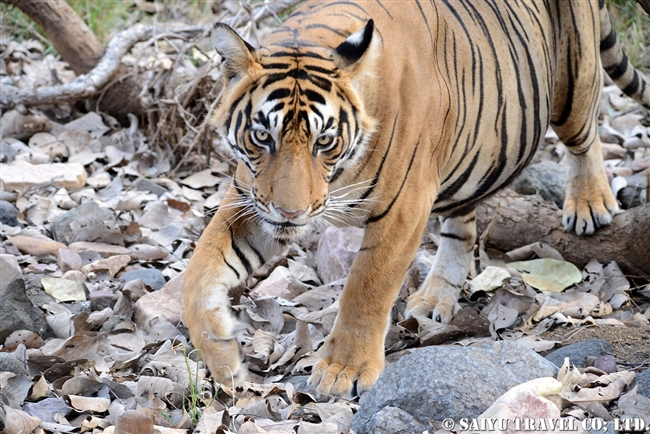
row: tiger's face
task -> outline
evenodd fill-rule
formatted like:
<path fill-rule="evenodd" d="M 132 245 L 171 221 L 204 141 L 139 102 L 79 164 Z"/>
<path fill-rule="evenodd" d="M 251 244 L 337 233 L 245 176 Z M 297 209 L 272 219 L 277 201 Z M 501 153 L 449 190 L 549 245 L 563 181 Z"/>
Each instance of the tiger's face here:
<path fill-rule="evenodd" d="M 274 238 L 285 240 L 296 238 L 308 232 L 313 223 L 321 219 L 336 221 L 340 205 L 332 187 L 343 173 L 354 165 L 363 153 L 374 129 L 374 122 L 365 112 L 357 87 L 361 58 L 369 46 L 372 35 L 372 21 L 360 33 L 350 36 L 361 51 L 356 60 L 340 56 L 336 51 L 318 47 L 274 47 L 255 50 L 226 26 L 214 28 L 213 41 L 222 57 L 225 82 L 223 101 L 211 120 L 241 164 L 247 168 L 246 177 L 238 176 L 234 181 L 240 197 L 239 203 Z"/>

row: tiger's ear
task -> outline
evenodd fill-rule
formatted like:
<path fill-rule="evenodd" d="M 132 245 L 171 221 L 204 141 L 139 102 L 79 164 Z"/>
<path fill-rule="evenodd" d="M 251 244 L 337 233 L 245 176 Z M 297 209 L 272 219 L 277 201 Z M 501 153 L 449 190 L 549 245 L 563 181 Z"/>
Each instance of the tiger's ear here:
<path fill-rule="evenodd" d="M 217 23 L 213 28 L 211 34 L 211 40 L 217 52 L 222 58 L 222 67 L 225 75 L 228 80 L 235 80 L 241 77 L 257 63 L 258 58 L 258 54 L 254 47 L 241 38 L 232 28 L 225 24 L 221 23 Z"/>
<path fill-rule="evenodd" d="M 348 69 L 356 69 L 361 60 L 367 52 L 371 44 L 373 38 L 374 22 L 371 18 L 364 28 L 351 35 L 343 42 L 339 46 L 334 49 L 333 54 L 334 60 L 339 69 L 343 70 Z"/>

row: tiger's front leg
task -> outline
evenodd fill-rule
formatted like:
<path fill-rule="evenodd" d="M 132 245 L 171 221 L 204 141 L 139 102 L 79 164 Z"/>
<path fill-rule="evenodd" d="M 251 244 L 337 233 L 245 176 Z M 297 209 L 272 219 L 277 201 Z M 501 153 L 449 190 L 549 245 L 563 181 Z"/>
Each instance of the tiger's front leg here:
<path fill-rule="evenodd" d="M 333 329 L 318 353 L 320 359 L 315 365 L 309 381 L 319 393 L 341 395 L 349 394 L 356 380 L 358 394 L 371 388 L 384 368 L 384 339 L 389 323 L 389 315 L 396 296 L 419 246 L 428 218 L 431 204 L 425 200 L 411 201 L 403 196 L 384 217 L 373 220 L 373 216 L 369 219 L 361 249 L 354 262 L 340 300 L 340 310 Z"/>
<path fill-rule="evenodd" d="M 465 215 L 452 217 L 441 217 L 442 225 L 440 235 L 440 244 L 433 265 L 421 287 L 408 298 L 405 314 L 407 317 L 416 316 L 430 316 L 436 321 L 447 324 L 451 321 L 453 316 L 460 308 L 458 300 L 461 291 L 468 274 L 476 237 L 476 212 L 473 210 Z"/>
<path fill-rule="evenodd" d="M 261 234 L 255 218 L 251 218 L 252 209 L 239 205 L 242 199 L 232 184 L 219 209 L 202 235 L 187 268 L 184 286 L 184 321 L 189 330 L 191 340 L 195 348 L 199 350 L 202 357 L 215 381 L 230 384 L 236 384 L 246 378 L 247 372 L 241 360 L 238 342 L 236 338 L 239 326 L 231 311 L 228 291 L 241 283 L 269 257 L 277 252 L 279 245 Z"/>

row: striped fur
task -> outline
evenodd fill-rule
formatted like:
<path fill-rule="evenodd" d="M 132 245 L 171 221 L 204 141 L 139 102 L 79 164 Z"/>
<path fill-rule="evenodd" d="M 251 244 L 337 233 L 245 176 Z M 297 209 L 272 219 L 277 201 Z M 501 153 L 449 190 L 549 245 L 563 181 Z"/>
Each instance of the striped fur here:
<path fill-rule="evenodd" d="M 310 381 L 323 393 L 346 394 L 356 382 L 359 392 L 370 388 L 384 367 L 383 342 L 392 303 L 417 250 L 431 210 L 443 219 L 440 252 L 422 288 L 408 300 L 407 315 L 432 315 L 438 321 L 449 322 L 458 307 L 457 300 L 468 271 L 475 235 L 475 204 L 511 181 L 532 157 L 550 124 L 569 150 L 570 172 L 563 220 L 565 228 L 583 236 L 610 222 L 618 207 L 606 181 L 597 129 L 597 113 L 602 85 L 602 63 L 619 86 L 647 108 L 650 101 L 648 88 L 618 46 L 604 5 L 595 1 L 451 0 L 401 2 L 378 0 L 313 2 L 305 4 L 255 50 L 225 25 L 216 25 L 212 41 L 223 58 L 224 94 L 212 122 L 240 162 L 229 192 L 199 242 L 187 270 L 185 286 L 185 320 L 195 346 L 200 349 L 215 378 L 225 378 L 231 370 L 236 380 L 246 375 L 236 348 L 237 323 L 228 311 L 227 294 L 286 243 L 324 223 L 364 225 L 366 234 L 342 295 L 337 323 L 321 349 Z"/>

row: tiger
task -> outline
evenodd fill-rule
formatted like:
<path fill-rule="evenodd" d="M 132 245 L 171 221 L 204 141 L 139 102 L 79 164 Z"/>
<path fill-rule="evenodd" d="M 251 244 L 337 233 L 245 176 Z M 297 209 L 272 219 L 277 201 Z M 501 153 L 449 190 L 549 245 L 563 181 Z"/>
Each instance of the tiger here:
<path fill-rule="evenodd" d="M 603 0 L 575 1 L 430 0 L 307 1 L 255 48 L 228 26 L 217 22 L 210 37 L 221 60 L 224 93 L 209 120 L 236 159 L 237 166 L 224 199 L 199 240 L 186 269 L 184 288 L 184 318 L 192 342 L 214 377 L 236 384 L 248 377 L 236 336 L 241 327 L 231 312 L 228 293 L 287 244 L 307 235 L 324 223 L 364 227 L 363 241 L 340 296 L 340 309 L 333 328 L 316 354 L 308 384 L 319 393 L 337 395 L 361 394 L 372 387 L 385 367 L 384 344 L 392 305 L 418 249 L 432 212 L 441 222 L 440 241 L 434 263 L 420 288 L 407 298 L 406 317 L 428 316 L 447 324 L 459 309 L 459 295 L 469 272 L 476 235 L 476 203 L 508 184 L 531 160 L 550 125 L 566 147 L 569 172 L 562 221 L 565 230 L 585 236 L 610 223 L 619 209 L 606 178 L 597 121 L 605 71 L 624 92 L 650 109 L 650 88 L 622 51 Z"/>

